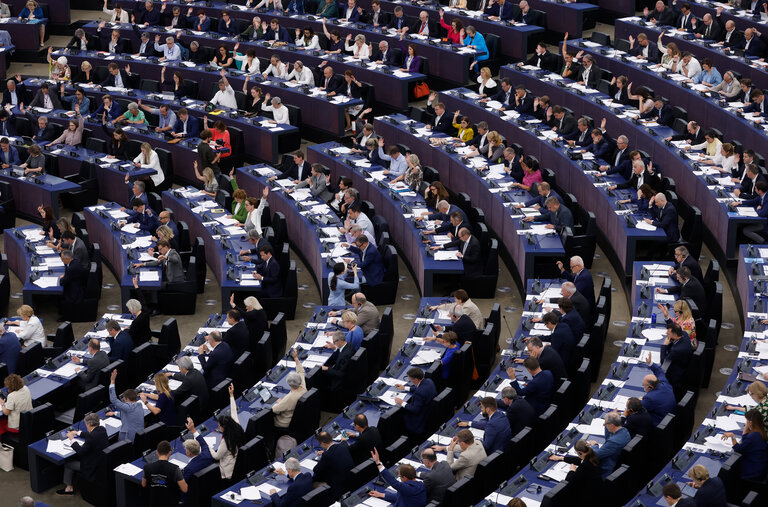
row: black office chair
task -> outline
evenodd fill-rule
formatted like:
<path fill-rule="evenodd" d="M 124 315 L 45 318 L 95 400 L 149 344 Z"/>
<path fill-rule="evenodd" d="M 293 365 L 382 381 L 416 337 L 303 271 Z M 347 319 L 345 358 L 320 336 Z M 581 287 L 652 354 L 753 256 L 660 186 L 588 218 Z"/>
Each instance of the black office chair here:
<path fill-rule="evenodd" d="M 98 198 L 98 183 L 96 175 L 96 164 L 89 162 L 83 161 L 80 167 L 78 174 L 66 176 L 63 178 L 69 181 L 80 185 L 80 189 L 67 192 L 61 194 L 62 206 L 77 211 L 82 211 L 84 207 L 97 204 Z"/>
<path fill-rule="evenodd" d="M 168 315 L 191 315 L 195 313 L 197 296 L 197 281 L 198 277 L 196 259 L 193 255 L 186 270 L 184 282 L 171 283 L 167 284 L 165 290 L 158 292 L 158 311 L 163 314 Z"/>
<path fill-rule="evenodd" d="M 288 428 L 288 434 L 300 442 L 310 437 L 319 424 L 321 408 L 321 395 L 317 389 L 311 388 L 299 398 L 294 410 L 294 414 Z"/>
<path fill-rule="evenodd" d="M 0 182 L 0 210 L 3 210 L 0 214 L 0 234 L 6 229 L 15 228 L 16 213 L 16 209 L 14 197 L 11 185 L 7 182 Z"/>
<path fill-rule="evenodd" d="M 28 449 L 28 445 L 44 438 L 46 433 L 51 429 L 50 424 L 54 417 L 54 407 L 49 403 L 45 403 L 30 410 L 20 413 L 19 433 L 6 432 L 2 437 L 2 443 L 10 446 L 14 448 L 13 462 L 15 467 L 25 470 L 29 470 Z"/>
<path fill-rule="evenodd" d="M 285 356 L 287 348 L 287 344 L 286 319 L 284 314 L 280 313 L 270 322 L 269 328 L 272 344 L 272 365 L 276 364 L 281 358 Z"/>

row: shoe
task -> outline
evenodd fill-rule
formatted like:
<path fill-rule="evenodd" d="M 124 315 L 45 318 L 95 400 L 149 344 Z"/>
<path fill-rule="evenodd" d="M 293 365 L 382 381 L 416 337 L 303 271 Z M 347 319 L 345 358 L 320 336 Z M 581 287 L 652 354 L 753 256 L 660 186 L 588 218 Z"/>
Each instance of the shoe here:
<path fill-rule="evenodd" d="M 68 491 L 65 489 L 59 489 L 61 490 L 57 490 L 56 493 L 58 495 L 70 495 L 68 496 L 74 495 L 74 490 L 70 491 Z"/>

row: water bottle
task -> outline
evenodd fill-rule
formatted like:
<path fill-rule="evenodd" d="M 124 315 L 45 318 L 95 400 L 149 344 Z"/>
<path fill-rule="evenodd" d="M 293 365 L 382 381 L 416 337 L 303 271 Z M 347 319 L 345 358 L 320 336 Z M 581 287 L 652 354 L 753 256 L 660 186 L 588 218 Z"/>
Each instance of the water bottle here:
<path fill-rule="evenodd" d="M 652 324 L 656 324 L 656 313 L 654 312 L 652 312 L 651 317 L 651 322 Z"/>

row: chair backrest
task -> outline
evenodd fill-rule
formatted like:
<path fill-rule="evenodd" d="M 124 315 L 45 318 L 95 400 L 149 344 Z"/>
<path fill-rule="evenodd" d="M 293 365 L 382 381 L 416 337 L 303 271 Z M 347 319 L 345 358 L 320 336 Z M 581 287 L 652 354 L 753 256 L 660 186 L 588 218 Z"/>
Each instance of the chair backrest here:
<path fill-rule="evenodd" d="M 180 337 L 178 328 L 178 324 L 175 318 L 169 318 L 163 323 L 158 340 L 158 344 L 165 345 L 168 347 L 167 353 L 172 356 L 178 353 L 180 349 Z"/>
<path fill-rule="evenodd" d="M 188 488 L 185 505 L 188 507 L 199 507 L 206 506 L 210 502 L 210 498 L 221 489 L 221 475 L 219 467 L 217 463 L 212 464 L 194 473 L 189 479 Z"/>
<path fill-rule="evenodd" d="M 155 450 L 158 443 L 168 437 L 168 431 L 166 425 L 161 422 L 157 422 L 137 432 L 133 441 L 134 455 L 137 459 L 139 457 L 148 450 Z"/>
<path fill-rule="evenodd" d="M 270 324 L 269 329 L 272 339 L 272 364 L 276 364 L 280 358 L 281 358 L 285 355 L 287 346 L 287 336 L 285 320 L 285 315 L 281 312 L 274 318 Z"/>
<path fill-rule="evenodd" d="M 319 423 L 321 408 L 321 399 L 320 392 L 315 388 L 311 388 L 298 399 L 289 428 L 290 435 L 300 442 L 312 435 L 314 429 L 318 427 Z"/>
<path fill-rule="evenodd" d="M 106 406 L 108 399 L 108 392 L 106 387 L 102 385 L 98 385 L 78 395 L 73 418 L 73 423 L 84 419 L 85 415 L 90 412 L 95 412 Z"/>
<path fill-rule="evenodd" d="M 25 348 L 19 353 L 17 362 L 16 371 L 17 374 L 23 377 L 40 367 L 44 364 L 43 349 L 41 343 L 36 343 L 33 345 Z"/>
<path fill-rule="evenodd" d="M 232 481 L 238 481 L 244 479 L 247 473 L 252 470 L 256 470 L 262 468 L 268 464 L 266 446 L 264 440 L 261 436 L 257 436 L 241 446 L 238 450 L 232 477 Z"/>

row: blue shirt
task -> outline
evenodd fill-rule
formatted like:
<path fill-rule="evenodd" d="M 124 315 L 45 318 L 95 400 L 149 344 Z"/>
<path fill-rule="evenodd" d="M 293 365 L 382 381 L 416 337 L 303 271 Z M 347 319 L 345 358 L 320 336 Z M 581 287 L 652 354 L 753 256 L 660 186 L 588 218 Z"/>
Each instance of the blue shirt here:
<path fill-rule="evenodd" d="M 475 33 L 474 37 L 467 36 L 464 40 L 464 46 L 475 46 L 476 50 L 478 54 L 475 59 L 477 62 L 489 59 L 488 50 L 484 37 L 479 33 Z"/>
<path fill-rule="evenodd" d="M 346 302 L 344 298 L 345 290 L 350 289 L 359 289 L 359 282 L 356 272 L 354 276 L 353 282 L 349 282 L 339 277 L 337 279 L 336 290 L 330 289 L 331 285 L 331 281 L 335 274 L 330 273 L 328 277 L 328 281 L 330 292 L 328 300 L 328 306 L 336 306 L 343 307 L 347 306 Z"/>
<path fill-rule="evenodd" d="M 358 350 L 362 343 L 364 336 L 362 329 L 358 326 L 354 326 L 356 327 L 346 333 L 346 342 L 352 345 L 356 351 Z"/>
<path fill-rule="evenodd" d="M 385 469 L 381 471 L 381 476 L 388 485 L 395 489 L 397 493 L 389 491 L 385 491 L 385 500 L 391 503 L 396 507 L 421 507 L 426 505 L 426 490 L 423 482 L 412 480 L 401 482 L 394 477 L 389 470 Z"/>
<path fill-rule="evenodd" d="M 693 82 L 697 84 L 702 83 L 707 83 L 713 85 L 717 85 L 722 81 L 722 77 L 719 72 L 716 68 L 712 67 L 710 72 L 701 71 L 697 76 L 693 78 Z"/>
<path fill-rule="evenodd" d="M 122 401 L 117 398 L 114 384 L 110 384 L 109 389 L 110 402 L 119 412 L 115 414 L 120 418 L 122 425 L 119 432 L 119 440 L 128 440 L 133 441 L 136 433 L 144 429 L 144 409 L 141 402 L 127 403 Z"/>
<path fill-rule="evenodd" d="M 163 52 L 163 57 L 168 61 L 177 61 L 181 60 L 181 51 L 179 45 L 175 44 L 169 48 L 167 44 L 163 44 L 155 43 L 154 46 L 155 50 L 159 52 Z"/>
<path fill-rule="evenodd" d="M 615 469 L 616 463 L 622 450 L 631 439 L 629 431 L 625 427 L 620 427 L 616 433 L 612 434 L 606 429 L 605 434 L 606 442 L 596 450 L 602 472 L 602 478 L 605 479 Z"/>

